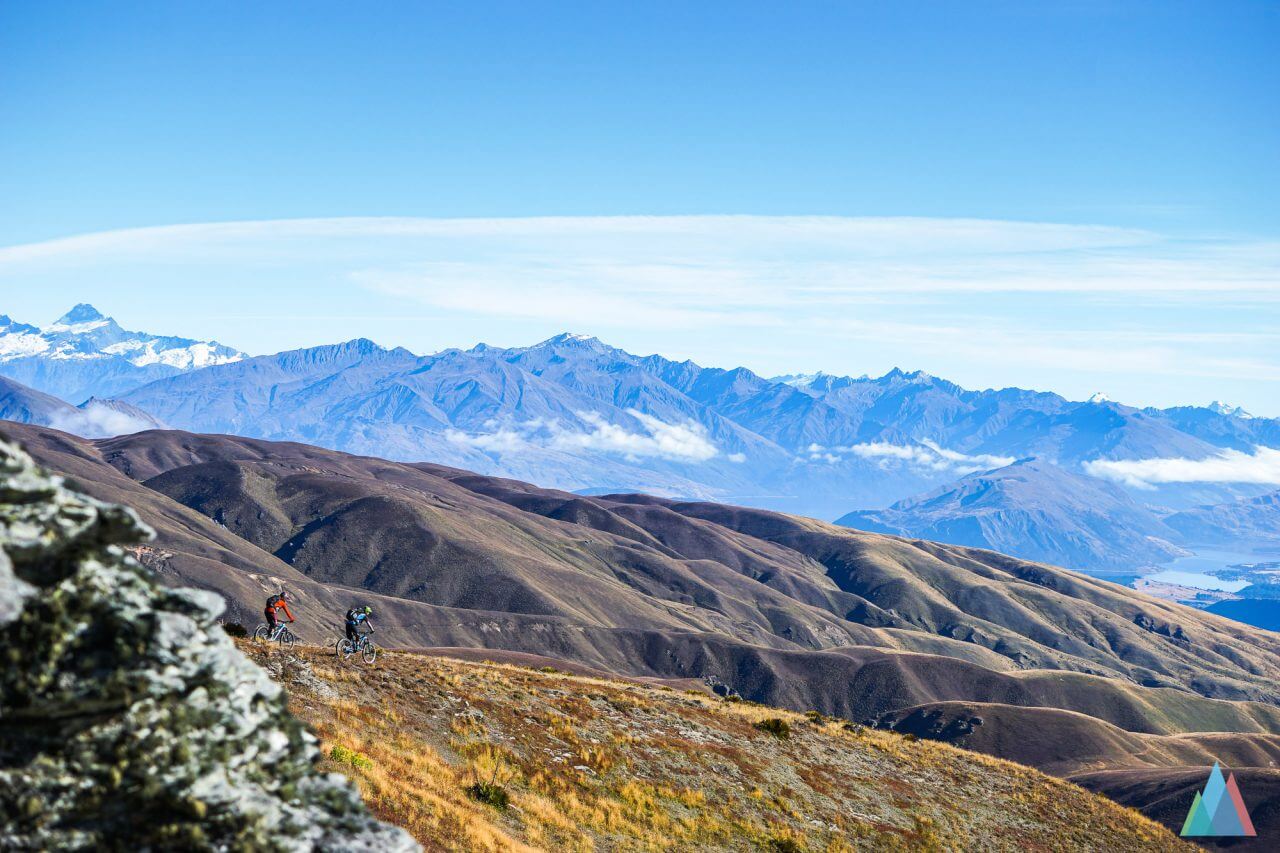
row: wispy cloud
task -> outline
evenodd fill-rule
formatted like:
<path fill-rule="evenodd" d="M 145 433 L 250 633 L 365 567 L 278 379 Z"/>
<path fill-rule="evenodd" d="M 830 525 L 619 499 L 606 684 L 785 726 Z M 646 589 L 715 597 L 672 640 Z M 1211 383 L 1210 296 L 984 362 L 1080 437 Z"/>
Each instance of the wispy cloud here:
<path fill-rule="evenodd" d="M 1252 454 L 1229 449 L 1217 455 L 1201 459 L 1173 458 L 1152 458 L 1137 460 L 1093 460 L 1083 464 L 1087 473 L 1138 488 L 1152 488 L 1163 483 L 1243 483 L 1269 485 L 1280 484 L 1280 449 L 1257 446 Z"/>
<path fill-rule="evenodd" d="M 171 314 L 212 293 L 198 308 L 210 336 L 256 352 L 323 342 L 317 335 L 364 335 L 424 352 L 482 340 L 514 346 L 568 328 L 590 331 L 629 348 L 643 346 L 721 366 L 745 365 L 762 372 L 869 372 L 893 366 L 924 367 L 968 384 L 1046 386 L 1082 397 L 1101 389 L 1126 402 L 1203 402 L 1224 396 L 1271 415 L 1265 383 L 1280 382 L 1280 241 L 1174 236 L 1149 230 L 1095 225 L 928 218 L 715 216 L 622 216 L 495 219 L 345 218 L 205 223 L 111 231 L 0 248 L 0 286 L 22 287 L 27 294 L 75 293 L 70 302 L 99 298 L 86 281 Z M 225 320 L 251 306 L 255 322 Z M 283 315 L 306 320 L 281 330 Z M 186 285 L 180 297 L 172 295 L 175 280 Z"/>
<path fill-rule="evenodd" d="M 420 243 L 435 239 L 476 243 L 500 240 L 517 255 L 534 256 L 548 248 L 555 257 L 565 257 L 564 249 L 577 248 L 576 257 L 617 257 L 620 248 L 649 257 L 738 255 L 743 247 L 754 247 L 757 257 L 778 259 L 777 248 L 805 250 L 806 254 L 833 249 L 869 257 L 894 257 L 906 254 L 977 256 L 1013 252 L 1051 252 L 1149 244 L 1161 238 L 1151 232 L 1106 226 L 963 219 L 793 216 L 616 216 L 596 217 L 462 218 L 360 217 L 242 221 L 170 225 L 98 232 L 0 248 L 0 264 L 133 254 L 150 256 L 169 251 L 189 252 L 200 247 L 214 251 L 270 250 L 318 241 L 388 239 Z"/>
<path fill-rule="evenodd" d="M 925 440 L 918 444 L 903 445 L 886 442 L 871 442 L 845 446 L 827 447 L 814 443 L 807 448 L 808 458 L 812 461 L 838 462 L 849 456 L 870 460 L 887 469 L 897 465 L 904 465 L 918 470 L 964 474 L 1004 467 L 1013 463 L 1014 457 L 984 454 L 968 455 L 942 447 L 931 441 Z"/>
<path fill-rule="evenodd" d="M 553 446 L 559 449 L 584 449 L 619 454 L 629 458 L 652 457 L 696 462 L 705 461 L 718 455 L 719 450 L 708 438 L 705 428 L 695 422 L 667 423 L 634 409 L 627 412 L 640 423 L 644 433 L 630 431 L 621 426 L 609 423 L 597 413 L 583 412 L 578 414 L 591 428 L 583 432 L 558 432 L 553 438 Z"/>
<path fill-rule="evenodd" d="M 533 280 L 632 290 L 705 300 L 732 293 L 747 305 L 768 304 L 806 294 L 815 300 L 860 293 L 949 292 L 1271 292 L 1279 281 L 1280 244 L 1271 241 L 1177 240 L 1146 230 L 1095 225 L 901 217 L 621 216 L 447 219 L 379 217 L 276 220 L 189 224 L 107 231 L 0 248 L 0 273 L 40 264 L 221 257 L 275 261 L 292 256 L 345 259 L 364 284 L 434 300 L 441 284 Z"/>
<path fill-rule="evenodd" d="M 551 450 L 581 453 L 599 453 L 617 455 L 633 461 L 645 458 L 654 458 L 684 462 L 704 462 L 720 455 L 720 449 L 710 440 L 704 427 L 696 422 L 668 423 L 635 409 L 629 409 L 627 413 L 639 423 L 639 431 L 607 421 L 599 412 L 576 412 L 585 427 L 576 427 L 552 420 L 531 420 L 515 424 L 490 424 L 489 431 L 470 433 L 454 429 L 446 431 L 447 440 L 497 455 L 516 455 L 538 450 Z M 729 461 L 744 461 L 740 454 L 730 454 Z"/>

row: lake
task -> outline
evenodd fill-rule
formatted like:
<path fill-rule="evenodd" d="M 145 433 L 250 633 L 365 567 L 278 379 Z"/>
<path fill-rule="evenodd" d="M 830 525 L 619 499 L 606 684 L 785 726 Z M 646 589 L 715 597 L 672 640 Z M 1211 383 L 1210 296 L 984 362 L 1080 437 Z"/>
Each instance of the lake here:
<path fill-rule="evenodd" d="M 1260 559 L 1257 555 L 1245 553 L 1202 549 L 1194 555 L 1175 559 L 1160 565 L 1161 571 L 1143 576 L 1148 580 L 1176 584 L 1197 589 L 1236 592 L 1249 585 L 1248 581 L 1229 581 L 1216 577 L 1215 573 L 1224 570 L 1233 565 L 1256 562 Z"/>

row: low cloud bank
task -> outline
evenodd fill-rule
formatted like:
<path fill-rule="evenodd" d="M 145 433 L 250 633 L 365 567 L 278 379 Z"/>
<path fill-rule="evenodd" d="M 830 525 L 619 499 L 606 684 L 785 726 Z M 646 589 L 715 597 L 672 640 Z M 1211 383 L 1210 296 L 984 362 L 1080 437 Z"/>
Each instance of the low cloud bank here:
<path fill-rule="evenodd" d="M 1175 458 L 1152 458 L 1137 460 L 1094 460 L 1083 464 L 1084 469 L 1089 475 L 1111 480 L 1136 488 L 1154 488 L 1160 483 L 1243 483 L 1269 485 L 1280 484 L 1280 449 L 1259 446 L 1251 453 L 1229 449 L 1217 455 L 1201 459 Z"/>
<path fill-rule="evenodd" d="M 134 433 L 158 427 L 156 422 L 104 405 L 91 403 L 82 409 L 76 409 L 72 412 L 58 412 L 50 418 L 49 427 L 87 438 L 102 438 Z"/>
<path fill-rule="evenodd" d="M 577 412 L 587 428 L 573 427 L 558 421 L 534 420 L 501 426 L 494 422 L 490 432 L 468 433 L 454 429 L 447 430 L 445 436 L 449 441 L 496 454 L 516 454 L 533 450 L 555 450 L 569 452 L 594 452 L 620 455 L 629 460 L 655 458 L 684 462 L 703 462 L 719 456 L 721 451 L 710 439 L 705 428 L 696 422 L 668 423 L 633 408 L 626 412 L 639 423 L 639 432 L 608 421 L 596 412 Z M 745 461 L 742 454 L 729 454 L 726 458 L 735 462 Z"/>
<path fill-rule="evenodd" d="M 1015 461 L 1014 457 L 985 454 L 969 455 L 942 447 L 929 440 L 923 440 L 919 444 L 902 445 L 885 442 L 872 442 L 846 446 L 828 447 L 812 443 L 807 449 L 811 461 L 839 462 L 850 456 L 876 461 L 879 466 L 886 469 L 899 464 L 922 470 L 965 474 L 1008 466 Z"/>

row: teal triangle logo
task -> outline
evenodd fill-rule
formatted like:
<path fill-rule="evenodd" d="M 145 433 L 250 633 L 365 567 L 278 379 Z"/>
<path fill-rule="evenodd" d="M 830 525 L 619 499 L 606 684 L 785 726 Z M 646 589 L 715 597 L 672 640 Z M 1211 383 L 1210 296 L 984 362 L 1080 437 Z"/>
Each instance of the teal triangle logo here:
<path fill-rule="evenodd" d="M 1219 765 L 1216 761 L 1203 791 L 1197 793 L 1185 820 L 1180 835 L 1184 837 L 1255 837 L 1256 833 L 1242 798 L 1233 773 L 1225 778 Z"/>

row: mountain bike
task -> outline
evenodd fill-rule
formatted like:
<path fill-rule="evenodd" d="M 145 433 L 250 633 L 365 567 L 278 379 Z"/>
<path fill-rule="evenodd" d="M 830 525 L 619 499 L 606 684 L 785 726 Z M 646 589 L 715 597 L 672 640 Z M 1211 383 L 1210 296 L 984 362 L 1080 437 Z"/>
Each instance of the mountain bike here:
<path fill-rule="evenodd" d="M 298 639 L 288 628 L 286 623 L 279 623 L 274 633 L 266 623 L 258 625 L 253 634 L 254 640 L 268 642 L 274 641 L 285 647 L 292 647 Z"/>
<path fill-rule="evenodd" d="M 375 660 L 379 651 L 368 634 L 362 634 L 360 638 L 354 642 L 344 637 L 338 640 L 335 646 L 336 655 L 345 663 L 349 661 L 358 653 L 366 664 L 372 664 Z"/>

